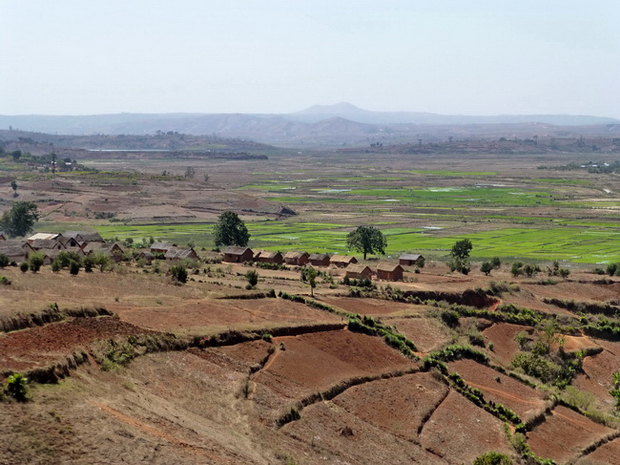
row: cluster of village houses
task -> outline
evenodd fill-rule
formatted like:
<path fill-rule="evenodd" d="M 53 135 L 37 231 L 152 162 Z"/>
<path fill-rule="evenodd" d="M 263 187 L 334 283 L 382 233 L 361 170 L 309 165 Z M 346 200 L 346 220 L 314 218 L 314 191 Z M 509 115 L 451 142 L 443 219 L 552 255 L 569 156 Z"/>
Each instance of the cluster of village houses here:
<path fill-rule="evenodd" d="M 119 244 L 106 242 L 97 232 L 73 231 L 68 231 L 64 233 L 36 233 L 22 240 L 12 239 L 7 239 L 6 235 L 0 232 L 0 253 L 8 257 L 10 261 L 19 263 L 28 259 L 33 252 L 40 252 L 43 256 L 44 264 L 49 265 L 60 252 L 73 252 L 82 257 L 98 254 L 109 256 L 111 260 L 117 262 L 122 260 L 124 251 Z M 156 258 L 171 260 L 193 259 L 198 260 L 198 254 L 190 247 L 179 247 L 174 244 L 155 242 L 149 248 L 140 253 L 137 259 L 143 259 L 148 263 Z"/>
<path fill-rule="evenodd" d="M 419 266 L 424 262 L 424 256 L 417 254 L 404 254 L 399 257 L 399 263 L 380 262 L 373 268 L 365 264 L 360 264 L 354 256 L 331 255 L 323 253 L 315 253 L 311 254 L 301 251 L 290 251 L 284 254 L 279 252 L 263 251 L 254 251 L 248 247 L 227 247 L 223 252 L 223 261 L 233 263 L 257 262 L 277 264 L 285 264 L 293 266 L 333 267 L 344 269 L 346 278 L 355 279 L 371 279 L 375 275 L 377 279 L 389 281 L 402 281 L 406 266 Z"/>
<path fill-rule="evenodd" d="M 399 257 L 399 263 L 378 262 L 373 270 L 368 264 L 360 264 L 354 256 L 331 255 L 323 253 L 310 253 L 299 251 L 292 251 L 285 253 L 260 250 L 255 252 L 248 247 L 237 247 L 231 246 L 223 250 L 223 262 L 238 263 L 254 262 L 296 266 L 330 267 L 344 269 L 345 277 L 352 279 L 371 279 L 374 275 L 378 280 L 397 281 L 403 280 L 404 266 L 419 266 L 425 259 L 419 254 L 404 254 Z M 68 231 L 63 234 L 59 233 L 36 233 L 22 240 L 8 239 L 0 231 L 0 253 L 5 255 L 12 261 L 19 263 L 27 260 L 32 253 L 39 252 L 43 255 L 44 264 L 48 266 L 61 251 L 72 252 L 83 257 L 93 254 L 102 254 L 117 262 L 122 260 L 124 251 L 118 244 L 105 242 L 98 232 Z M 141 251 L 135 258 L 149 264 L 155 259 L 164 259 L 169 261 L 186 260 L 199 260 L 199 256 L 192 247 L 179 247 L 175 244 L 162 242 L 153 242 L 148 249 Z"/>

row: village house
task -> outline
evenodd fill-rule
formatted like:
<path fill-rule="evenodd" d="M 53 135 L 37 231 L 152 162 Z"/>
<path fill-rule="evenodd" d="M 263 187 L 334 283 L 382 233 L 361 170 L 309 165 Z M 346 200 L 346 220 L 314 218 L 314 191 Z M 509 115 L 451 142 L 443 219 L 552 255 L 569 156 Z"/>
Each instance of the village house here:
<path fill-rule="evenodd" d="M 61 250 L 66 249 L 65 245 L 61 242 L 60 238 L 58 239 L 40 239 L 28 240 L 27 243 L 35 250 Z"/>
<path fill-rule="evenodd" d="M 98 232 L 78 231 L 68 231 L 63 235 L 65 238 L 69 238 L 73 239 L 81 246 L 86 243 L 90 243 L 95 242 L 104 243 L 105 241 Z"/>
<path fill-rule="evenodd" d="M 62 234 L 58 233 L 36 233 L 26 238 L 26 242 L 31 243 L 34 241 L 39 240 L 44 240 L 55 241 L 62 237 Z"/>
<path fill-rule="evenodd" d="M 160 254 L 165 255 L 168 250 L 172 248 L 177 247 L 177 244 L 156 241 L 151 244 L 150 248 L 150 252 L 155 255 Z"/>
<path fill-rule="evenodd" d="M 71 248 L 59 249 L 52 249 L 42 250 L 43 256 L 43 265 L 50 265 L 53 261 L 60 253 L 65 252 L 71 252 L 75 253 L 78 257 L 83 257 L 86 255 L 83 249 L 79 247 L 69 247 Z"/>
<path fill-rule="evenodd" d="M 288 251 L 284 256 L 284 260 L 287 265 L 302 266 L 306 265 L 308 263 L 309 255 L 307 252 L 297 251 Z"/>
<path fill-rule="evenodd" d="M 254 257 L 254 261 L 262 263 L 281 264 L 284 262 L 283 255 L 279 252 L 275 252 L 262 250 L 255 253 Z"/>
<path fill-rule="evenodd" d="M 376 271 L 377 279 L 388 281 L 403 281 L 403 276 L 404 270 L 401 265 L 397 264 L 387 263 L 378 263 Z"/>
<path fill-rule="evenodd" d="M 35 252 L 35 251 L 27 242 L 23 243 L 18 240 L 8 240 L 0 242 L 0 253 L 8 257 L 10 261 L 18 263 L 27 260 L 31 254 Z"/>
<path fill-rule="evenodd" d="M 247 247 L 229 246 L 224 251 L 223 262 L 242 263 L 252 261 L 254 257 L 254 253 L 251 249 Z"/>
<path fill-rule="evenodd" d="M 345 268 L 348 266 L 352 264 L 357 264 L 358 260 L 353 256 L 347 256 L 333 255 L 330 260 L 330 264 L 335 266 L 339 268 Z"/>
<path fill-rule="evenodd" d="M 368 265 L 360 264 L 351 264 L 346 267 L 345 272 L 345 277 L 351 279 L 367 279 L 365 278 L 371 279 L 372 274 L 372 270 Z"/>
<path fill-rule="evenodd" d="M 314 253 L 315 254 L 310 254 L 308 258 L 310 264 L 314 266 L 327 267 L 329 266 L 330 262 L 330 257 L 328 254 Z"/>
<path fill-rule="evenodd" d="M 85 245 L 82 249 L 86 255 L 91 255 L 102 254 L 109 257 L 116 262 L 120 262 L 122 259 L 124 251 L 118 244 L 112 243 L 104 243 L 94 242 Z"/>
<path fill-rule="evenodd" d="M 404 254 L 399 257 L 399 264 L 402 266 L 417 266 L 420 264 L 424 262 L 424 257 L 422 255 L 418 254 Z"/>
<path fill-rule="evenodd" d="M 169 249 L 164 256 L 165 259 L 170 261 L 185 260 L 183 259 L 192 260 L 200 260 L 198 255 L 193 248 L 189 247 L 181 248 L 183 247 L 174 247 Z"/>

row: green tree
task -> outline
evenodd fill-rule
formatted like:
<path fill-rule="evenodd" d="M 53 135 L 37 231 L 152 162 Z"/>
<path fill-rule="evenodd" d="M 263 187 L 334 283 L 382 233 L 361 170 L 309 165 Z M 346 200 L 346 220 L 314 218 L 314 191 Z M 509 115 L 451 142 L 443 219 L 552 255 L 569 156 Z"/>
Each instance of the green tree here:
<path fill-rule="evenodd" d="M 471 250 L 473 249 L 473 245 L 469 239 L 463 239 L 456 242 L 453 246 L 451 250 L 450 254 L 453 258 L 457 258 L 461 260 L 466 260 L 469 258 Z"/>
<path fill-rule="evenodd" d="M 179 264 L 174 266 L 170 268 L 170 274 L 174 280 L 175 280 L 180 283 L 186 283 L 188 278 L 188 274 L 187 270 L 184 266 Z"/>
<path fill-rule="evenodd" d="M 4 389 L 7 395 L 21 402 L 25 402 L 27 399 L 27 378 L 20 374 L 16 373 L 9 376 L 6 380 Z"/>
<path fill-rule="evenodd" d="M 487 277 L 490 273 L 494 268 L 492 263 L 487 261 L 486 261 L 481 264 L 480 271 L 484 273 Z"/>
<path fill-rule="evenodd" d="M 40 269 L 44 262 L 44 258 L 42 253 L 40 252 L 35 252 L 30 255 L 28 259 L 28 264 L 29 268 L 33 273 L 37 273 Z"/>
<path fill-rule="evenodd" d="M 364 256 L 364 260 L 366 260 L 367 254 L 385 254 L 385 249 L 387 246 L 387 241 L 383 233 L 373 226 L 359 226 L 357 229 L 349 233 L 347 237 L 347 246 L 352 249 L 362 252 Z"/>
<path fill-rule="evenodd" d="M 512 465 L 512 461 L 509 456 L 494 451 L 490 451 L 478 457 L 474 460 L 473 465 Z"/>
<path fill-rule="evenodd" d="M 13 196 L 15 197 L 19 196 L 17 194 L 17 190 L 18 186 L 16 180 L 13 180 L 10 185 L 14 192 Z"/>
<path fill-rule="evenodd" d="M 11 237 L 24 236 L 32 230 L 34 225 L 39 218 L 39 213 L 36 205 L 31 202 L 20 201 L 13 203 L 11 209 L 5 212 L 0 219 L 0 229 L 2 229 Z"/>
<path fill-rule="evenodd" d="M 253 270 L 248 270 L 245 275 L 246 280 L 248 281 L 248 285 L 250 289 L 251 289 L 255 288 L 258 283 L 259 275 L 257 271 L 252 269 Z"/>
<path fill-rule="evenodd" d="M 231 211 L 227 211 L 218 216 L 218 221 L 214 227 L 214 238 L 216 246 L 247 246 L 250 236 L 244 223 L 237 214 Z"/>
<path fill-rule="evenodd" d="M 9 265 L 10 261 L 10 259 L 4 254 L 0 253 L 0 268 L 3 268 Z"/>
<path fill-rule="evenodd" d="M 318 275 L 318 271 L 314 268 L 310 266 L 305 266 L 301 268 L 300 277 L 301 281 L 308 284 L 311 289 L 311 295 L 313 298 L 313 291 L 317 284 L 316 279 Z"/>

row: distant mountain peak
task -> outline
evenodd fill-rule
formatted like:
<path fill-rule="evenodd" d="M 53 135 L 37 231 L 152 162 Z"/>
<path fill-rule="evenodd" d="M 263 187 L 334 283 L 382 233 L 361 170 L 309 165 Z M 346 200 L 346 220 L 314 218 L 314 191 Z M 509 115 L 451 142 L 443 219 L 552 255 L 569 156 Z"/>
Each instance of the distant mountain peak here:
<path fill-rule="evenodd" d="M 334 114 L 365 113 L 366 111 L 350 103 L 346 102 L 335 103 L 337 104 L 327 105 L 315 105 L 295 113 L 298 114 L 321 114 L 323 115 Z"/>

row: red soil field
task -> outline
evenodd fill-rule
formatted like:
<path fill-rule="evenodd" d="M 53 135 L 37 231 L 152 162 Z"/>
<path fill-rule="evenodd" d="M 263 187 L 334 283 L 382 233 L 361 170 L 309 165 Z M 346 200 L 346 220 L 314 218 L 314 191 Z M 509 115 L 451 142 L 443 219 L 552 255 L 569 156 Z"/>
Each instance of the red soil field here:
<path fill-rule="evenodd" d="M 395 327 L 398 332 L 402 334 L 415 343 L 418 351 L 424 354 L 439 348 L 450 341 L 451 336 L 447 328 L 437 318 L 417 317 L 415 318 L 397 318 L 383 319 L 384 323 Z"/>
<path fill-rule="evenodd" d="M 409 441 L 418 441 L 418 431 L 436 407 L 441 403 L 448 393 L 448 387 L 429 373 L 417 373 L 401 377 L 375 381 L 352 387 L 332 400 L 335 404 L 348 412 L 373 425 Z"/>
<path fill-rule="evenodd" d="M 311 323 L 340 322 L 341 318 L 331 313 L 311 308 L 303 304 L 281 299 L 267 298 L 265 299 L 248 299 L 206 300 L 192 301 L 172 308 L 161 308 L 145 307 L 141 308 L 129 307 L 115 309 L 123 320 L 149 329 L 182 333 L 211 334 L 230 329 L 244 330 L 282 326 L 302 325 Z"/>
<path fill-rule="evenodd" d="M 620 464 L 620 439 L 616 439 L 603 445 L 590 454 L 587 455 L 575 462 L 575 465 L 616 465 Z"/>
<path fill-rule="evenodd" d="M 45 367 L 53 364 L 61 358 L 69 355 L 79 348 L 87 349 L 95 340 L 108 339 L 118 336 L 138 335 L 151 332 L 114 318 L 101 317 L 99 318 L 78 318 L 68 321 L 49 324 L 45 326 L 7 333 L 0 333 L 0 365 L 3 370 L 22 371 Z"/>
<path fill-rule="evenodd" d="M 456 392 L 450 391 L 448 396 L 432 415 L 424 427 L 419 441 L 423 447 L 452 464 L 472 463 L 476 457 L 485 451 L 492 450 L 510 455 L 513 451 L 507 439 L 502 422 L 487 412 L 482 410 Z"/>
<path fill-rule="evenodd" d="M 493 359 L 503 366 L 509 367 L 515 355 L 520 351 L 519 345 L 514 339 L 516 334 L 523 331 L 530 333 L 534 331 L 531 327 L 506 323 L 496 323 L 483 331 L 484 336 L 488 339 L 488 341 L 493 343 L 493 350 L 487 350 L 487 354 Z"/>
<path fill-rule="evenodd" d="M 450 372 L 456 372 L 471 386 L 483 391 L 485 399 L 501 404 L 509 408 L 519 415 L 523 421 L 527 421 L 545 409 L 544 394 L 512 378 L 471 360 L 463 359 L 448 364 Z"/>
<path fill-rule="evenodd" d="M 596 423 L 581 415 L 565 407 L 559 406 L 553 410 L 552 415 L 532 431 L 527 433 L 528 442 L 534 454 L 563 463 L 575 458 L 581 450 L 602 437 L 612 432 L 613 430 Z"/>
<path fill-rule="evenodd" d="M 375 315 L 380 316 L 396 314 L 400 315 L 415 314 L 419 314 L 425 307 L 416 305 L 390 301 L 374 299 L 343 297 L 327 297 L 320 299 L 328 304 L 348 312 L 357 313 L 363 315 Z"/>

